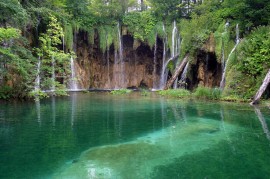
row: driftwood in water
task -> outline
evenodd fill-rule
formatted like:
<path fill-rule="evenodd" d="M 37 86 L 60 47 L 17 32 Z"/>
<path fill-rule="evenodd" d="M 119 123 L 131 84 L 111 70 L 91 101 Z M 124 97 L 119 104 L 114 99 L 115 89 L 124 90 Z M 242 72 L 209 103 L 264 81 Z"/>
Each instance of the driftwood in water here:
<path fill-rule="evenodd" d="M 188 59 L 188 55 L 186 55 L 186 56 L 182 61 L 178 67 L 176 69 L 173 75 L 169 80 L 166 85 L 164 89 L 166 90 L 170 88 L 176 79 L 184 68 L 187 63 Z"/>
<path fill-rule="evenodd" d="M 262 95 L 265 91 L 270 82 L 270 70 L 269 70 L 260 88 L 257 92 L 252 102 L 250 103 L 251 105 L 258 104 L 260 99 Z"/>

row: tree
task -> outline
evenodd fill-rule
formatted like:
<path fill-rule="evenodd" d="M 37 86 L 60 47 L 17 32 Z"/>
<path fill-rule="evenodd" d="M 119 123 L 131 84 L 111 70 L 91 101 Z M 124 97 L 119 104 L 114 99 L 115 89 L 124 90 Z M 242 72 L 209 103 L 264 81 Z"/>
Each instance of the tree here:
<path fill-rule="evenodd" d="M 65 89 L 65 86 L 61 85 L 56 79 L 58 77 L 64 78 L 68 76 L 69 75 L 69 71 L 68 70 L 70 65 L 69 64 L 70 55 L 65 53 L 57 48 L 57 46 L 61 44 L 61 40 L 64 35 L 63 30 L 56 18 L 54 16 L 50 16 L 50 20 L 46 33 L 42 34 L 41 35 L 39 39 L 40 43 L 40 47 L 36 49 L 37 53 L 41 60 L 41 70 L 43 75 L 42 80 L 42 87 L 46 89 L 53 89 L 51 88 L 58 90 Z M 56 75 L 55 77 L 54 79 L 54 75 Z"/>
<path fill-rule="evenodd" d="M 7 27 L 9 26 L 20 27 L 24 26 L 27 22 L 29 18 L 29 15 L 28 15 L 26 10 L 22 7 L 18 0 L 1 0 L 0 3 L 0 27 L 3 26 Z"/>

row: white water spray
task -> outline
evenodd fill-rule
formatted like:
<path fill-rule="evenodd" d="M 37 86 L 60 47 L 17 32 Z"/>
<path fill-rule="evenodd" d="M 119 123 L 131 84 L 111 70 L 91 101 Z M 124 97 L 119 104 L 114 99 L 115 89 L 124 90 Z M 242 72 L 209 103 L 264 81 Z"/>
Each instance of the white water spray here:
<path fill-rule="evenodd" d="M 225 63 L 225 60 L 224 63 L 224 67 L 222 75 L 222 79 L 220 83 L 220 88 L 223 89 L 224 89 L 226 81 L 225 82 L 226 78 L 225 80 L 226 76 L 226 72 L 228 64 L 228 62 L 232 54 L 233 54 L 237 47 L 240 42 L 239 33 L 239 27 L 237 23 L 236 28 L 236 41 L 235 39 L 236 43 L 235 46 L 234 46 L 229 55 Z"/>
<path fill-rule="evenodd" d="M 40 72 L 41 62 L 40 55 L 38 59 L 37 70 L 37 75 L 35 81 L 35 91 L 41 90 L 40 89 Z"/>
<path fill-rule="evenodd" d="M 189 62 L 188 62 L 185 67 L 182 73 L 181 78 L 179 82 L 180 84 L 180 88 L 185 88 L 186 90 L 187 85 L 186 84 L 187 74 L 189 66 Z"/>
<path fill-rule="evenodd" d="M 78 86 L 76 76 L 76 70 L 74 60 L 72 56 L 70 59 L 71 74 L 71 77 L 70 90 L 78 90 Z"/>
<path fill-rule="evenodd" d="M 51 80 L 52 82 L 51 91 L 53 91 L 54 93 L 55 89 L 55 78 L 56 80 L 55 71 L 55 60 L 53 55 L 52 58 L 52 75 Z"/>

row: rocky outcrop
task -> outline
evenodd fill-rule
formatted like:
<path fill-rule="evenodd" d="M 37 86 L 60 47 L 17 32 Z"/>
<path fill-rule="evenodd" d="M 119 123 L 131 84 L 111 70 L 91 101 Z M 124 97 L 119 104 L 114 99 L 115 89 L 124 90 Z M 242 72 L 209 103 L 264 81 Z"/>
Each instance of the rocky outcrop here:
<path fill-rule="evenodd" d="M 219 87 L 220 82 L 222 77 L 222 68 L 220 63 L 217 59 L 217 57 L 215 53 L 215 41 L 214 36 L 212 33 L 209 38 L 203 46 L 202 48 L 197 51 L 197 54 L 192 62 L 190 73 L 188 80 L 188 87 L 189 89 L 193 89 L 200 85 L 201 86 L 209 87 L 211 88 L 215 87 Z"/>
<path fill-rule="evenodd" d="M 122 33 L 123 55 L 123 60 L 119 61 L 119 49 L 116 50 L 113 43 L 104 53 L 100 50 L 99 45 L 98 34 L 95 35 L 95 41 L 93 45 L 90 45 L 87 40 L 87 34 L 81 32 L 77 35 L 76 52 L 78 58 L 76 60 L 76 73 L 79 85 L 80 88 L 89 89 L 89 88 L 98 89 L 138 88 L 140 87 L 153 88 L 156 82 L 159 82 L 162 65 L 163 47 L 163 43 L 161 39 L 158 39 L 157 43 L 156 60 L 156 64 L 154 64 L 154 47 L 150 49 L 149 45 L 134 39 L 131 34 L 129 34 L 126 28 L 123 28 Z M 187 79 L 187 89 L 194 89 L 199 85 L 207 87 L 218 87 L 222 76 L 221 68 L 221 64 L 219 63 L 215 54 L 215 44 L 213 34 L 209 38 L 209 39 L 197 53 L 191 63 Z"/>
<path fill-rule="evenodd" d="M 82 31 L 78 36 L 77 40 L 76 49 L 77 54 L 76 65 L 76 73 L 78 80 L 79 86 L 86 89 L 90 88 L 101 89 L 130 88 L 134 88 L 143 87 L 152 88 L 154 83 L 153 79 L 159 79 L 159 73 L 154 74 L 154 49 L 152 49 L 146 44 L 133 39 L 134 38 L 125 31 L 122 36 L 123 50 L 123 60 L 121 63 L 119 59 L 119 54 L 115 53 L 119 50 L 115 49 L 113 44 L 104 53 L 99 49 L 98 40 L 97 34 L 94 45 L 89 45 L 86 39 L 84 39 L 84 35 Z M 160 68 L 162 61 L 162 41 L 158 39 L 157 62 L 156 68 Z M 160 71 L 159 69 L 155 71 Z"/>

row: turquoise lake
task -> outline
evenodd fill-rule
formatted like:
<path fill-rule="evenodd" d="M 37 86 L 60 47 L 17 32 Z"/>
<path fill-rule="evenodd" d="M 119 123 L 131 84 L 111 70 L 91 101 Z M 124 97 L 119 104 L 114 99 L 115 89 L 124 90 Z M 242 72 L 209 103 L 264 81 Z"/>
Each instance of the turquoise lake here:
<path fill-rule="evenodd" d="M 55 97 L 36 101 L 21 102 L 17 101 L 7 102 L 0 102 L 0 178 L 7 179 L 17 178 L 28 179 L 44 179 L 51 178 L 55 179 L 114 178 L 120 179 L 199 178 L 270 178 L 270 109 L 266 107 L 255 108 L 246 104 L 218 103 L 203 101 L 172 99 L 168 99 L 152 94 L 148 96 L 142 96 L 136 92 L 128 95 L 112 95 L 105 93 L 72 93 L 67 97 Z"/>

